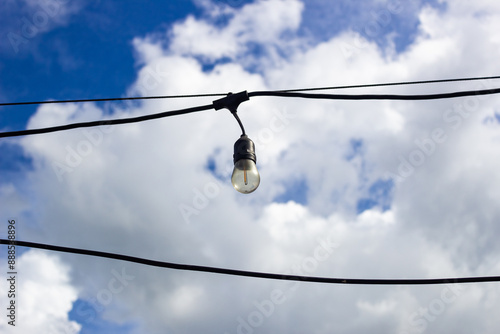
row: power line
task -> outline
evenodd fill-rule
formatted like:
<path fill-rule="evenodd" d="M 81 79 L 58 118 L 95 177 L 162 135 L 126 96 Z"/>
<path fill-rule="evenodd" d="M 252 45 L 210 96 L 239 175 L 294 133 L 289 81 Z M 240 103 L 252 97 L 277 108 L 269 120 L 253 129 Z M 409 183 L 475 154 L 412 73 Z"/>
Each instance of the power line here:
<path fill-rule="evenodd" d="M 414 85 L 420 84 L 443 83 L 453 82 L 468 81 L 472 81 L 487 80 L 500 79 L 500 76 L 487 76 L 485 77 L 473 77 L 461 78 L 449 79 L 427 80 L 417 81 L 395 82 L 385 83 L 365 84 L 351 85 L 337 86 L 325 87 L 305 88 L 295 89 L 279 90 L 275 90 L 275 92 L 303 92 L 308 91 L 329 90 L 346 89 L 359 88 L 382 87 L 391 86 Z"/>
<path fill-rule="evenodd" d="M 135 117 L 119 119 L 95 121 L 87 122 L 75 123 L 64 125 L 44 128 L 23 130 L 0 133 L 0 138 L 5 137 L 11 137 L 31 135 L 55 132 L 78 128 L 93 127 L 98 126 L 113 125 L 142 122 L 149 120 L 162 118 L 201 111 L 212 109 L 214 105 L 204 105 L 201 106 L 178 110 L 170 111 L 159 113 Z"/>
<path fill-rule="evenodd" d="M 394 86 L 413 85 L 420 84 L 443 83 L 466 81 L 492 80 L 496 79 L 500 79 L 500 76 L 484 76 L 482 77 L 469 77 L 449 79 L 426 80 L 416 81 L 391 82 L 387 83 L 361 84 L 355 85 L 333 86 L 325 87 L 305 88 L 281 90 L 274 90 L 269 92 L 299 92 L 325 90 L 349 89 L 358 88 L 381 87 Z M 136 97 L 107 98 L 85 99 L 62 100 L 42 101 L 14 102 L 4 103 L 0 103 L 0 106 L 9 106 L 32 105 L 46 104 L 69 103 L 99 102 L 137 100 L 162 99 L 187 98 L 210 97 L 223 96 L 227 93 L 210 93 L 208 94 L 171 95 Z"/>
<path fill-rule="evenodd" d="M 203 94 L 181 95 L 148 96 L 144 97 L 133 97 L 111 98 L 83 99 L 65 100 L 34 101 L 24 102 L 20 102 L 0 103 L 0 106 L 9 106 L 32 105 L 48 104 L 69 103 L 74 103 L 97 102 L 125 101 L 130 100 L 138 100 L 161 99 L 191 98 L 206 97 L 226 96 L 226 93 L 216 93 L 212 94 Z"/>
<path fill-rule="evenodd" d="M 344 284 L 355 285 L 426 285 L 447 284 L 470 283 L 499 282 L 500 276 L 467 277 L 455 278 L 419 279 L 365 279 L 333 278 L 293 275 L 258 272 L 203 266 L 173 263 L 159 261 L 113 253 L 66 247 L 23 241 L 0 239 L 0 244 L 11 245 L 49 250 L 54 251 L 85 255 L 113 259 L 157 267 L 179 270 L 193 271 L 236 276 L 279 280 L 309 282 L 314 283 Z"/>
<path fill-rule="evenodd" d="M 376 94 L 349 95 L 343 94 L 318 94 L 291 92 L 267 91 L 259 91 L 247 93 L 243 92 L 235 94 L 245 95 L 247 98 L 261 96 L 290 97 L 295 97 L 313 99 L 346 100 L 425 100 L 444 99 L 471 96 L 477 96 L 495 94 L 500 93 L 500 88 L 493 89 L 466 91 L 436 94 L 406 95 Z M 212 108 L 217 110 L 221 108 L 221 99 L 213 102 L 213 104 L 159 113 L 136 117 L 120 119 L 95 121 L 69 124 L 45 128 L 34 129 L 6 132 L 0 133 L 0 138 L 21 136 L 48 133 L 78 128 L 133 123 L 179 115 L 212 109 Z"/>
<path fill-rule="evenodd" d="M 248 93 L 249 97 L 263 96 L 286 97 L 295 97 L 313 99 L 347 100 L 427 100 L 444 99 L 471 96 L 475 96 L 496 94 L 500 93 L 500 88 L 495 88 L 493 89 L 471 91 L 464 91 L 447 93 L 433 94 L 407 95 L 379 94 L 362 94 L 358 95 L 336 94 L 317 94 L 293 92 L 281 91 L 257 91 Z"/>

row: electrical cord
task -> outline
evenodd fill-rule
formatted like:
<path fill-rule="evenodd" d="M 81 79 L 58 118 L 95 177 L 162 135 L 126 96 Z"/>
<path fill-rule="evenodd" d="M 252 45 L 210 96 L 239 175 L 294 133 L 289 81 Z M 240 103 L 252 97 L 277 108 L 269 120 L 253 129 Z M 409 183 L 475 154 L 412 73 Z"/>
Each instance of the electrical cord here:
<path fill-rule="evenodd" d="M 386 83 L 364 84 L 353 85 L 335 86 L 327 87 L 305 88 L 295 89 L 279 90 L 275 90 L 275 92 L 303 92 L 307 91 L 330 90 L 345 89 L 362 88 L 381 87 L 394 86 L 413 85 L 420 84 L 443 83 L 454 82 L 467 81 L 490 80 L 496 79 L 500 79 L 500 76 L 487 76 L 483 77 L 473 77 L 450 79 L 427 80 L 417 81 L 395 82 Z"/>
<path fill-rule="evenodd" d="M 246 134 L 244 127 L 237 113 L 235 112 L 232 113 L 235 118 L 237 121 L 242 131 L 242 136 L 245 136 Z"/>
<path fill-rule="evenodd" d="M 211 97 L 221 96 L 225 96 L 225 93 L 215 93 L 213 94 L 203 94 L 181 95 L 157 96 L 135 97 L 109 98 L 85 99 L 63 100 L 36 101 L 22 102 L 0 103 L 0 106 L 9 106 L 32 105 L 48 104 L 69 103 L 74 103 L 97 102 L 125 101 L 130 100 L 138 100 L 161 99 L 186 98 Z"/>
<path fill-rule="evenodd" d="M 51 245 L 38 243 L 14 240 L 0 239 L 0 244 L 11 245 L 49 250 L 53 251 L 84 255 L 113 259 L 157 267 L 181 270 L 211 273 L 245 277 L 304 282 L 338 284 L 361 285 L 426 285 L 447 284 L 470 283 L 499 282 L 500 276 L 469 277 L 451 278 L 423 279 L 360 279 L 320 277 L 293 275 L 258 272 L 203 266 L 158 261 L 119 254 Z"/>
<path fill-rule="evenodd" d="M 44 128 L 5 132 L 0 133 L 0 138 L 21 136 L 38 134 L 54 132 L 77 128 L 132 123 L 184 114 L 206 110 L 213 109 L 229 108 L 233 113 L 233 105 L 247 100 L 252 97 L 263 96 L 286 97 L 293 97 L 313 99 L 346 100 L 429 100 L 455 98 L 459 97 L 488 95 L 500 93 L 500 88 L 492 88 L 494 89 L 477 90 L 435 94 L 405 95 L 381 94 L 365 94 L 357 95 L 335 94 L 317 94 L 293 92 L 268 91 L 242 92 L 235 94 L 228 94 L 225 98 L 214 101 L 211 105 L 207 105 L 184 109 L 165 112 L 130 118 L 87 122 L 70 124 Z M 223 105 L 226 98 L 229 105 Z"/>
<path fill-rule="evenodd" d="M 123 124 L 140 122 L 167 117 L 208 110 L 213 108 L 213 105 L 204 105 L 201 106 L 178 110 L 170 111 L 159 113 L 135 117 L 119 119 L 74 123 L 65 125 L 43 128 L 23 130 L 0 133 L 0 138 L 22 136 L 55 132 L 78 128 L 93 127 L 98 126 Z"/>
<path fill-rule="evenodd" d="M 383 83 L 367 84 L 351 85 L 322 87 L 308 88 L 279 90 L 275 90 L 272 92 L 299 92 L 323 90 L 330 90 L 374 87 L 397 86 L 422 84 L 441 83 L 467 81 L 489 80 L 500 79 L 500 76 L 484 76 L 482 77 L 469 77 L 449 79 L 426 80 Z M 182 98 L 212 97 L 219 96 L 225 96 L 227 93 L 213 93 L 211 94 L 201 94 L 179 95 L 168 95 L 158 96 L 136 97 L 110 98 L 88 99 L 60 100 L 44 101 L 16 102 L 4 103 L 0 103 L 0 106 L 9 106 L 32 105 L 46 104 L 69 103 L 100 102 L 115 101 L 138 100 L 159 99 Z"/>
<path fill-rule="evenodd" d="M 347 100 L 427 100 L 444 99 L 471 96 L 476 96 L 496 94 L 500 93 L 500 88 L 495 88 L 491 89 L 470 91 L 464 91 L 447 93 L 433 94 L 407 95 L 381 94 L 361 94 L 357 95 L 337 94 L 317 94 L 293 92 L 281 91 L 264 91 L 248 92 L 249 97 L 263 96 L 284 97 L 295 97 L 313 99 Z"/>

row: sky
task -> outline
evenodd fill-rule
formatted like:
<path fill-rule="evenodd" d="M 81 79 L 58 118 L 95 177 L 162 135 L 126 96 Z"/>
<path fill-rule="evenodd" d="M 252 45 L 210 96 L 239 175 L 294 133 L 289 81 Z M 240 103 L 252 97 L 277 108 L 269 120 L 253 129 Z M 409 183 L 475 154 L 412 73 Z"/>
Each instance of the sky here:
<path fill-rule="evenodd" d="M 162 261 L 262 272 L 345 278 L 430 278 L 492 276 L 500 274 L 499 204 L 500 97 L 493 95 L 430 101 L 323 101 L 276 97 L 253 97 L 239 106 L 238 113 L 255 146 L 261 182 L 257 191 L 246 195 L 236 192 L 231 185 L 233 145 L 242 132 L 228 110 L 213 110 L 133 124 L 87 128 L 40 135 L 0 139 L 0 237 L 7 238 L 9 220 L 15 219 L 18 240 L 110 252 Z M 358 1 L 240 0 L 144 1 L 7 0 L 0 3 L 0 102 L 238 92 L 499 75 L 500 3 L 494 0 L 362 0 Z M 4 314 L 0 323 L 1 333 L 263 333 L 499 333 L 500 287 L 495 283 L 428 286 L 364 286 L 297 283 L 156 268 L 122 261 L 17 247 L 17 324 L 10 327 Z M 0 107 L 0 132 L 15 131 L 86 121 L 131 117 L 209 104 L 217 97 Z M 499 87 L 499 81 L 483 80 L 474 82 L 331 90 L 335 93 L 428 94 Z M 7 279 L 0 280 L 0 308 L 7 308 Z M 0 277 L 7 275 L 7 247 L 1 246 Z"/>

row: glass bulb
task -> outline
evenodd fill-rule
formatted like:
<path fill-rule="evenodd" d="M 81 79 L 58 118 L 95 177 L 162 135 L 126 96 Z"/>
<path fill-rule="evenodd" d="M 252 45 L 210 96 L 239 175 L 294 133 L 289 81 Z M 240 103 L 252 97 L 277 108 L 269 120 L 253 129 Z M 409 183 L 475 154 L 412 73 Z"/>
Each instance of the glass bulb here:
<path fill-rule="evenodd" d="M 235 163 L 233 172 L 231 180 L 234 188 L 238 191 L 245 194 L 251 193 L 256 190 L 260 183 L 260 176 L 257 169 L 255 162 L 249 159 L 240 159 Z"/>

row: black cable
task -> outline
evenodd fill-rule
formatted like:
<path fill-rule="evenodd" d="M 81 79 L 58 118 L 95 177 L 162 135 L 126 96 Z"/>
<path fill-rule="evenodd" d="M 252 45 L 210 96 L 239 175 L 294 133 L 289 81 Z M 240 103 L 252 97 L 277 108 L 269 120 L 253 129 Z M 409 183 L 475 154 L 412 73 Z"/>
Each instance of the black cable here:
<path fill-rule="evenodd" d="M 341 86 L 323 87 L 309 88 L 295 89 L 279 90 L 275 90 L 275 92 L 303 92 L 307 91 L 328 90 L 346 89 L 359 88 L 380 87 L 389 86 L 414 85 L 419 84 L 442 83 L 449 82 L 470 81 L 485 80 L 500 79 L 500 76 L 489 76 L 485 77 L 472 77 L 464 78 L 448 79 L 430 80 L 416 81 L 398 82 L 382 83 L 370 84 L 348 85 Z"/>
<path fill-rule="evenodd" d="M 96 102 L 121 101 L 132 100 L 138 100 L 159 99 L 182 98 L 212 97 L 221 96 L 225 96 L 227 93 L 216 93 L 212 94 L 202 94 L 182 95 L 160 96 L 134 97 L 112 98 L 86 99 L 63 100 L 41 101 L 22 102 L 4 103 L 0 103 L 0 106 L 8 106 L 31 105 L 47 104 L 68 103 L 73 103 Z"/>
<path fill-rule="evenodd" d="M 273 91 L 257 91 L 248 93 L 248 97 L 264 96 L 287 97 L 295 97 L 313 99 L 347 100 L 427 100 L 444 99 L 471 96 L 488 95 L 500 93 L 500 88 L 494 88 L 485 90 L 465 91 L 436 94 L 406 95 L 378 94 L 362 94 L 358 95 L 336 94 L 317 94 L 293 92 Z"/>
<path fill-rule="evenodd" d="M 279 280 L 324 283 L 334 284 L 379 285 L 420 285 L 443 284 L 471 283 L 496 282 L 500 282 L 500 276 L 478 277 L 447 278 L 431 279 L 358 279 L 317 277 L 257 272 L 211 267 L 164 262 L 112 253 L 81 249 L 57 246 L 23 241 L 13 241 L 4 239 L 0 239 L 0 244 L 21 246 L 48 250 L 62 252 L 107 258 L 136 263 L 157 267 L 166 268 L 177 270 L 184 270 L 238 276 Z"/>
<path fill-rule="evenodd" d="M 493 88 L 484 90 L 466 91 L 436 94 L 410 95 L 371 94 L 354 95 L 336 94 L 316 94 L 292 92 L 259 91 L 249 93 L 243 92 L 247 98 L 259 96 L 294 97 L 313 99 L 346 100 L 426 100 L 443 99 L 470 96 L 476 96 L 496 94 L 500 93 L 500 88 Z M 0 138 L 20 136 L 54 132 L 77 128 L 98 126 L 103 125 L 110 125 L 132 123 L 189 113 L 221 107 L 217 104 L 213 104 L 179 110 L 171 111 L 155 114 L 131 118 L 102 121 L 97 121 L 71 124 L 46 128 L 6 132 L 0 133 Z"/>
<path fill-rule="evenodd" d="M 449 79 L 428 80 L 382 83 L 370 84 L 350 85 L 326 87 L 307 88 L 269 91 L 272 92 L 299 92 L 319 90 L 330 90 L 343 89 L 362 88 L 375 87 L 392 86 L 413 85 L 418 84 L 441 83 L 452 82 L 485 80 L 500 79 L 500 76 L 487 76 L 485 77 L 472 77 Z M 4 103 L 0 103 L 0 106 L 36 105 L 41 104 L 72 103 L 95 102 L 117 101 L 134 100 L 162 99 L 177 98 L 215 97 L 216 96 L 225 96 L 227 93 L 213 93 L 211 94 L 200 94 L 182 95 L 160 96 L 135 97 L 113 98 L 85 99 L 64 100 L 42 101 L 18 102 Z"/>
<path fill-rule="evenodd" d="M 140 122 L 148 120 L 156 119 L 173 116 L 212 109 L 213 105 L 206 105 L 184 109 L 153 114 L 135 117 L 119 119 L 95 121 L 87 122 L 75 123 L 64 125 L 45 128 L 33 129 L 24 130 L 0 133 L 0 138 L 21 136 L 55 132 L 78 128 L 123 124 Z"/>
<path fill-rule="evenodd" d="M 238 112 L 232 112 L 233 115 L 237 121 L 242 131 L 242 135 L 246 135 L 246 133 L 243 125 L 237 113 Z"/>

